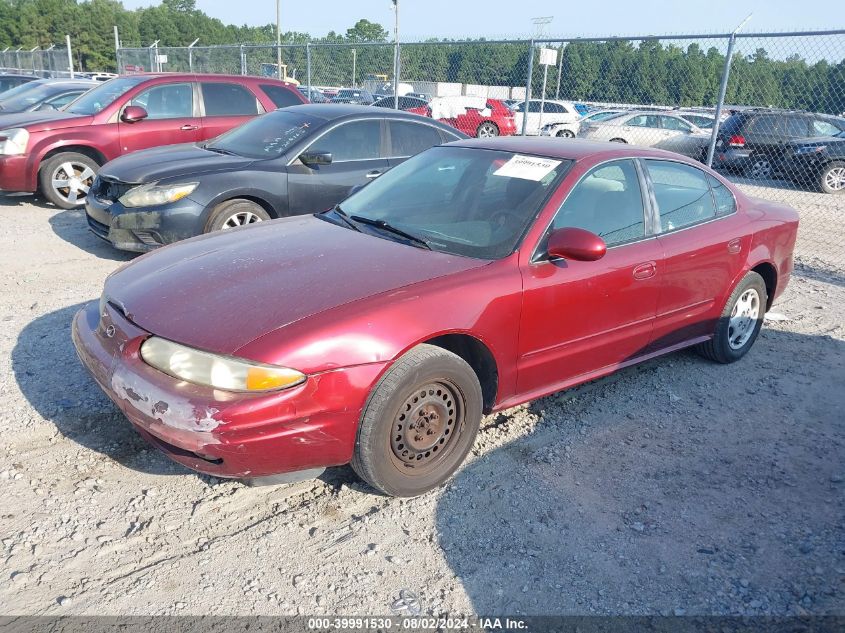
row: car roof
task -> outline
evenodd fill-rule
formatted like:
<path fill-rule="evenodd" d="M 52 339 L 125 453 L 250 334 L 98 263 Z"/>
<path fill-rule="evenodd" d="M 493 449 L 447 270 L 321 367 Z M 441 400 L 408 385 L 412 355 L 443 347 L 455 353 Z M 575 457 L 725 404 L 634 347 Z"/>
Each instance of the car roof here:
<path fill-rule="evenodd" d="M 687 162 L 693 162 L 682 155 L 663 150 L 610 142 L 599 142 L 582 139 L 562 139 L 554 137 L 531 137 L 512 136 L 508 137 L 497 137 L 490 139 L 469 139 L 447 143 L 448 146 L 495 150 L 536 155 L 550 158 L 576 160 L 600 156 L 607 159 L 622 158 L 670 158 Z"/>
<path fill-rule="evenodd" d="M 348 117 L 357 117 L 363 115 L 375 118 L 392 118 L 415 119 L 425 118 L 429 122 L 438 123 L 435 120 L 406 112 L 382 108 L 375 108 L 371 106 L 354 104 L 332 103 L 313 103 L 285 107 L 284 110 L 328 120 L 333 120 Z"/>
<path fill-rule="evenodd" d="M 271 82 L 277 84 L 282 84 L 296 89 L 296 84 L 285 82 L 273 77 L 246 75 L 222 74 L 200 73 L 151 73 L 143 72 L 130 75 L 121 75 L 120 78 L 129 77 L 142 77 L 148 79 L 170 78 L 175 81 L 206 80 L 220 80 L 253 81 Z"/>
<path fill-rule="evenodd" d="M 43 85 L 75 87 L 86 86 L 97 86 L 103 83 L 92 80 L 78 79 L 40 79 L 30 83 Z"/>

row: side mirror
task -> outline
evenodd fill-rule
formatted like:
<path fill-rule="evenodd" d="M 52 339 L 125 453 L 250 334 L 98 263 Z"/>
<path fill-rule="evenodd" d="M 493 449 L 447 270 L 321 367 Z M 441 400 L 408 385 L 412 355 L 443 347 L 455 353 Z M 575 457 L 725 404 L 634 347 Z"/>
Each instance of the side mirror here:
<path fill-rule="evenodd" d="M 148 117 L 148 112 L 143 108 L 139 106 L 134 106 L 130 105 L 125 108 L 121 116 L 121 121 L 128 123 L 135 123 L 145 119 Z"/>
<path fill-rule="evenodd" d="M 332 153 L 316 151 L 314 152 L 305 152 L 300 155 L 299 158 L 302 163 L 310 167 L 322 165 L 328 165 L 332 163 Z"/>
<path fill-rule="evenodd" d="M 579 261 L 595 261 L 600 259 L 606 254 L 607 246 L 603 239 L 597 235 L 584 229 L 569 227 L 554 230 L 549 237 L 547 251 L 551 258 L 561 258 Z"/>

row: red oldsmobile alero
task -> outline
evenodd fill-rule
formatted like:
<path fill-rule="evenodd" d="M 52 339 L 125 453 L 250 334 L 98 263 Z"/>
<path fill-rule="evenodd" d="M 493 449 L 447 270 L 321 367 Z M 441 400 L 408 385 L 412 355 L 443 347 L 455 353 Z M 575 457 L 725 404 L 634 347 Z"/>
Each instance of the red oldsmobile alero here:
<path fill-rule="evenodd" d="M 101 300 L 78 312 L 72 334 L 82 362 L 145 438 L 187 467 L 222 477 L 256 478 L 349 463 L 373 486 L 391 495 L 415 495 L 442 484 L 460 465 L 472 445 L 483 413 L 508 408 L 670 351 L 693 345 L 715 362 L 739 360 L 754 344 L 766 311 L 788 283 L 799 216 L 790 207 L 748 198 L 708 168 L 668 152 L 575 140 L 507 138 L 463 141 L 430 149 L 387 172 L 331 210 L 192 239 L 139 258 L 108 277 Z"/>

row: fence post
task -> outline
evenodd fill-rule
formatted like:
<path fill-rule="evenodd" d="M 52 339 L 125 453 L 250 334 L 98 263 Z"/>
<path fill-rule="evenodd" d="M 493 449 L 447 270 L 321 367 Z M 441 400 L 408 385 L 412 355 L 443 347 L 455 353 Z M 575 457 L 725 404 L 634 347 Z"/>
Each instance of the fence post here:
<path fill-rule="evenodd" d="M 310 42 L 306 44 L 306 75 L 307 95 L 309 102 L 311 98 L 311 82 L 312 78 L 311 65 L 311 47 Z"/>
<path fill-rule="evenodd" d="M 244 45 L 240 45 L 241 72 L 241 75 L 245 76 L 247 74 L 247 70 L 246 55 Z"/>
<path fill-rule="evenodd" d="M 534 55 L 534 39 L 532 38 L 529 42 L 529 51 L 528 70 L 526 84 L 526 89 L 524 101 L 521 135 L 526 137 L 527 131 L 528 109 L 531 91 L 533 75 Z"/>
<path fill-rule="evenodd" d="M 562 70 L 563 56 L 564 46 L 562 43 L 559 48 L 559 53 L 560 57 L 558 65 L 558 69 L 556 91 L 556 100 L 560 100 L 560 90 L 562 75 Z"/>
<path fill-rule="evenodd" d="M 68 61 L 69 70 L 70 76 L 70 80 L 75 78 L 72 53 L 71 40 L 69 33 L 66 37 L 66 41 Z"/>
<path fill-rule="evenodd" d="M 715 113 L 715 122 L 712 129 L 705 164 L 711 168 L 715 151 L 715 147 L 719 130 L 721 113 L 723 108 L 732 60 L 733 51 L 736 38 L 736 32 L 731 34 L 728 43 L 725 65 L 723 70 Z"/>

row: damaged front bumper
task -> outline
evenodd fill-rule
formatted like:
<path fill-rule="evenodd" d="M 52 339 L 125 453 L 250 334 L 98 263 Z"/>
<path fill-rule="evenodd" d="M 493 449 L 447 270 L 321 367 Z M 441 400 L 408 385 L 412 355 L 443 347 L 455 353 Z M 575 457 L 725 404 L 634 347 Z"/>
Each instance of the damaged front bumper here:
<path fill-rule="evenodd" d="M 304 383 L 284 391 L 255 394 L 225 392 L 175 379 L 147 365 L 139 356 L 140 345 L 150 334 L 132 323 L 110 304 L 106 304 L 101 315 L 95 301 L 79 311 L 73 320 L 72 337 L 80 359 L 102 389 L 118 406 L 142 436 L 173 459 L 191 469 L 219 477 L 250 478 L 345 464 L 351 459 L 360 414 L 370 388 L 384 367 L 381 363 L 362 365 L 310 375 Z"/>

